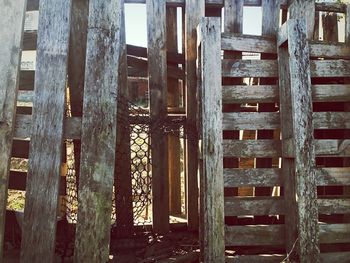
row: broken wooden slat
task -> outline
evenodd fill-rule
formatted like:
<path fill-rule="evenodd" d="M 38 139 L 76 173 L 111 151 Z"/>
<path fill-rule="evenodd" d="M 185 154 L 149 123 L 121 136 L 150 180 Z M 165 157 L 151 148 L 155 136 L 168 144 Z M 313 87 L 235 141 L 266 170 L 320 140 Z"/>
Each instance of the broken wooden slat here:
<path fill-rule="evenodd" d="M 198 102 L 197 101 L 197 71 L 196 62 L 198 57 L 197 48 L 197 27 L 201 19 L 204 15 L 205 9 L 205 0 L 186 0 L 185 13 L 185 32 L 186 80 L 187 100 L 186 98 L 188 124 L 190 124 L 188 132 L 190 134 L 187 141 L 186 153 L 187 159 L 186 163 L 187 167 L 186 173 L 187 201 L 186 199 L 187 207 L 187 212 L 188 228 L 193 231 L 197 230 L 199 226 L 198 181 L 198 138 L 197 115 Z"/>
<path fill-rule="evenodd" d="M 232 216 L 255 215 L 285 215 L 284 199 L 279 197 L 225 197 L 225 216 Z"/>
<path fill-rule="evenodd" d="M 89 14 L 84 92 L 81 151 L 81 158 L 78 203 L 78 216 L 74 254 L 76 262 L 108 262 L 112 206 L 112 196 L 114 176 L 116 136 L 118 91 L 121 87 L 118 80 L 119 74 L 118 68 L 121 63 L 121 53 L 123 48 L 123 11 L 124 5 L 123 1 L 115 0 L 106 2 L 102 0 L 91 0 L 89 6 Z"/>
<path fill-rule="evenodd" d="M 148 66 L 149 82 L 150 104 L 150 113 L 152 122 L 162 121 L 166 118 L 167 112 L 167 73 L 166 50 L 166 4 L 165 0 L 158 1 L 154 0 L 146 0 L 147 18 L 148 44 Z M 169 231 L 169 203 L 168 162 L 167 138 L 160 128 L 151 128 L 151 141 L 152 167 L 152 209 L 153 231 L 161 233 L 165 233 Z"/>
<path fill-rule="evenodd" d="M 55 249 L 55 239 L 60 176 L 63 140 L 63 120 L 65 112 L 65 98 L 67 67 L 71 0 L 60 1 L 44 0 L 40 2 L 40 22 L 38 33 L 38 46 L 35 79 L 35 94 L 31 134 L 27 187 L 26 192 L 26 200 L 22 230 L 21 257 L 21 262 L 41 262 L 44 257 L 47 262 L 53 262 Z"/>
<path fill-rule="evenodd" d="M 280 117 L 278 112 L 236 112 L 232 113 L 223 113 L 223 130 L 258 130 L 258 129 L 262 130 L 267 129 L 267 130 L 280 128 Z"/>
<path fill-rule="evenodd" d="M 276 60 L 237 60 L 224 59 L 222 62 L 222 77 L 235 77 L 239 78 L 248 77 L 278 77 L 277 62 Z"/>
<path fill-rule="evenodd" d="M 25 13 L 26 0 L 14 1 L 0 0 L 1 7 L 0 14 L 0 24 L 3 25 L 0 30 L 0 42 L 1 46 L 0 55 L 0 262 L 3 257 L 5 219 L 7 200 L 7 192 L 9 177 L 10 164 L 12 141 L 14 130 L 16 106 L 16 99 L 18 87 L 19 71 L 21 55 L 22 41 L 22 36 Z"/>
<path fill-rule="evenodd" d="M 223 147 L 224 157 L 231 157 L 250 158 L 277 157 L 281 157 L 281 141 L 277 140 L 244 140 L 238 141 L 228 140 L 224 140 Z"/>
<path fill-rule="evenodd" d="M 262 168 L 256 169 L 252 169 L 224 168 L 224 187 L 238 187 L 253 186 L 251 187 L 260 186 L 283 186 L 283 181 L 281 169 Z"/>
<path fill-rule="evenodd" d="M 227 246 L 262 246 L 266 245 L 271 246 L 282 246 L 285 242 L 284 225 L 248 225 L 244 226 L 225 226 L 225 238 Z"/>
<path fill-rule="evenodd" d="M 201 245 L 202 257 L 204 262 L 225 262 L 224 217 L 223 175 L 222 126 L 221 121 L 222 117 L 221 68 L 216 66 L 220 64 L 221 60 L 220 33 L 220 18 L 202 18 L 199 28 L 199 33 L 198 38 L 200 45 L 200 73 L 201 93 L 202 139 L 202 155 L 203 161 L 200 185 L 201 223 Z"/>

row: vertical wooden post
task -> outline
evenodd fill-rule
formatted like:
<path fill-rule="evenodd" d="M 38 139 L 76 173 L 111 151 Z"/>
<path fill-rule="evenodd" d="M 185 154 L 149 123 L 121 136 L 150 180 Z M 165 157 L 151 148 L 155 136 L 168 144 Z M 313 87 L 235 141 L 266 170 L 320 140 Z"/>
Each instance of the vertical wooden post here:
<path fill-rule="evenodd" d="M 307 35 L 307 39 L 313 39 L 315 26 L 315 0 L 292 0 L 292 2 L 289 7 L 290 18 L 296 19 L 299 18 L 305 18 L 306 20 Z"/>
<path fill-rule="evenodd" d="M 224 214 L 223 175 L 223 156 L 222 119 L 222 100 L 221 69 L 221 51 L 221 35 L 220 18 L 203 18 L 201 22 L 198 39 L 200 46 L 200 76 L 202 128 L 202 155 L 203 163 L 202 172 L 200 180 L 201 234 L 201 248 L 203 262 L 225 262 Z"/>
<path fill-rule="evenodd" d="M 310 62 L 307 38 L 306 23 L 304 19 L 292 19 L 287 22 L 288 46 L 288 54 L 285 46 L 279 47 L 279 57 L 281 95 L 287 98 L 281 98 L 282 116 L 285 117 L 290 111 L 292 116 L 282 120 L 282 130 L 284 142 L 292 136 L 294 141 L 293 148 L 295 154 L 294 163 L 294 167 L 288 167 L 294 172 L 289 172 L 284 185 L 286 190 L 285 196 L 287 205 L 286 210 L 291 212 L 286 215 L 287 247 L 288 251 L 292 243 L 297 242 L 299 258 L 300 262 L 319 262 L 319 245 L 317 193 L 315 174 L 315 150 L 313 134 L 312 108 L 310 66 Z M 290 224 L 295 224 L 297 221 L 297 237 L 295 235 L 295 228 Z M 293 165 L 293 162 L 284 159 L 287 165 Z M 289 73 L 290 83 L 288 85 L 288 77 L 282 76 Z M 289 67 L 286 69 L 288 65 L 286 55 L 289 54 Z M 295 191 L 288 189 L 295 186 Z M 292 128 L 293 133 L 287 131 Z M 292 127 L 290 125 L 290 118 L 292 121 Z M 290 238 L 298 238 L 294 240 L 289 240 Z M 292 218 L 297 220 L 292 222 Z M 285 101 L 290 98 L 290 101 Z"/>
<path fill-rule="evenodd" d="M 128 75 L 127 68 L 127 57 L 125 33 L 125 21 L 124 8 L 122 8 L 121 18 L 121 27 L 122 29 L 120 41 L 118 76 L 118 99 L 119 97 L 117 120 L 117 138 L 116 151 L 115 174 L 115 179 L 114 183 L 115 189 L 115 201 L 116 213 L 117 233 L 119 237 L 131 237 L 134 232 L 133 225 L 134 227 L 133 209 L 132 188 L 131 165 L 130 131 L 129 114 L 129 92 L 127 76 Z"/>
<path fill-rule="evenodd" d="M 186 194 L 187 210 L 188 230 L 193 231 L 198 230 L 199 222 L 199 217 L 198 213 L 199 209 L 198 204 L 198 139 L 197 116 L 197 109 L 198 105 L 197 100 L 197 72 L 196 68 L 197 52 L 197 27 L 200 21 L 201 17 L 204 17 L 205 5 L 205 0 L 186 0 L 185 13 L 185 35 L 186 39 L 185 45 L 186 49 L 185 53 L 186 61 L 186 101 L 187 123 L 187 132 L 188 136 L 187 141 L 187 147 L 186 161 L 187 165 L 186 178 L 187 192 Z"/>
<path fill-rule="evenodd" d="M 148 64 L 149 80 L 150 102 L 151 125 L 155 123 L 165 121 L 167 114 L 167 70 L 166 47 L 166 0 L 146 0 L 147 12 L 148 44 Z M 153 230 L 160 233 L 165 233 L 169 231 L 169 196 L 168 163 L 167 137 L 159 127 L 151 127 L 151 144 L 152 166 L 152 192 L 153 198 L 152 202 L 153 206 L 152 210 Z"/>
<path fill-rule="evenodd" d="M 7 201 L 7 194 L 9 178 L 10 165 L 12 142 L 14 129 L 16 108 L 16 103 L 18 84 L 19 69 L 21 54 L 23 28 L 26 6 L 26 0 L 16 1 L 10 1 L 0 0 L 0 24 L 4 26 L 0 26 L 0 91 L 0 261 L 2 261 L 3 255 L 5 218 Z"/>
<path fill-rule="evenodd" d="M 126 62 L 121 59 L 121 55 L 125 49 L 125 37 L 123 17 L 124 1 L 116 0 L 109 1 L 99 0 L 90 0 L 87 42 L 87 48 L 85 77 L 82 128 L 81 163 L 80 170 L 78 218 L 75 245 L 75 262 L 107 262 L 109 258 L 109 249 L 112 203 L 112 194 L 114 177 L 115 157 L 117 112 L 117 106 L 118 92 L 121 87 L 118 78 L 120 71 L 120 67 L 126 67 Z"/>
<path fill-rule="evenodd" d="M 54 257 L 59 185 L 61 174 L 61 163 L 63 143 L 63 121 L 65 114 L 65 99 L 67 68 L 69 41 L 71 0 L 58 1 L 52 0 L 42 0 L 40 4 L 37 55 L 34 98 L 28 172 L 26 192 L 26 199 L 22 229 L 22 239 L 21 262 L 42 262 L 43 258 L 48 262 L 53 262 Z"/>
<path fill-rule="evenodd" d="M 180 156 L 180 142 L 179 133 L 177 133 L 168 135 L 168 154 L 169 162 L 168 160 L 169 176 L 169 206 L 171 215 L 181 215 L 181 199 Z M 167 29 L 167 52 L 178 52 L 177 35 L 177 7 L 167 7 L 166 13 Z M 168 107 L 179 107 L 179 80 L 177 79 L 168 77 Z M 175 64 L 171 63 L 176 67 L 179 65 Z"/>

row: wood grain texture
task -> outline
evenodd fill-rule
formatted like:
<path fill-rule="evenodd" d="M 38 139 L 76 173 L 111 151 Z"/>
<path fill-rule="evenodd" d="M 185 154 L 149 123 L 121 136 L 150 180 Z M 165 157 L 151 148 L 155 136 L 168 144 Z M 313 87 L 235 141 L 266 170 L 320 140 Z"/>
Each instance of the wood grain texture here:
<path fill-rule="evenodd" d="M 45 0 L 40 2 L 40 8 L 38 36 L 38 44 L 35 81 L 35 89 L 31 135 L 28 175 L 26 194 L 26 203 L 24 213 L 24 222 L 22 226 L 21 262 L 41 262 L 43 257 L 48 262 L 53 262 L 55 249 L 55 239 L 60 176 L 63 140 L 63 119 L 65 112 L 65 97 L 68 51 L 71 1 L 59 1 Z"/>
<path fill-rule="evenodd" d="M 199 208 L 198 199 L 199 195 L 198 190 L 198 138 L 197 115 L 198 110 L 197 93 L 197 69 L 196 62 L 198 57 L 197 48 L 197 27 L 201 19 L 204 15 L 205 9 L 205 0 L 186 0 L 185 13 L 185 45 L 186 67 L 186 88 L 187 96 L 186 103 L 187 111 L 187 120 L 190 125 L 190 130 L 189 131 L 191 135 L 187 141 L 187 169 L 186 173 L 187 197 L 187 217 L 189 230 L 197 230 L 199 226 Z"/>
<path fill-rule="evenodd" d="M 232 113 L 223 113 L 223 130 L 259 130 L 257 129 L 266 130 L 276 129 L 280 128 L 280 117 L 278 112 L 236 112 Z"/>
<path fill-rule="evenodd" d="M 260 255 L 244 255 L 230 256 L 226 257 L 225 263 L 273 263 L 282 262 L 286 257 L 285 255 L 271 254 L 264 254 Z"/>
<path fill-rule="evenodd" d="M 310 68 L 310 63 L 307 39 L 306 23 L 304 19 L 298 20 L 290 20 L 288 26 L 288 41 L 290 78 L 291 84 L 292 112 L 294 142 L 295 156 L 296 194 L 298 200 L 298 230 L 299 254 L 301 262 L 319 262 L 318 229 L 318 212 L 316 200 L 317 194 L 315 172 L 315 149 L 313 131 L 311 83 Z"/>
<path fill-rule="evenodd" d="M 228 168 L 224 168 L 224 187 L 230 187 L 261 186 L 283 186 L 283 180 L 282 173 L 281 169 L 262 168 L 256 169 Z"/>
<path fill-rule="evenodd" d="M 281 157 L 281 141 L 277 140 L 271 140 L 265 139 L 267 140 L 243 140 L 239 141 L 229 140 L 224 140 L 223 145 L 223 149 L 224 157 L 231 157 L 250 158 L 277 157 Z"/>
<path fill-rule="evenodd" d="M 0 262 L 3 257 L 5 219 L 7 199 L 7 194 L 9 179 L 10 164 L 12 141 L 14 130 L 16 106 L 16 99 L 18 87 L 22 41 L 22 37 L 25 13 L 26 1 L 24 0 L 14 2 L 12 1 L 1 0 L 0 3 L 1 8 L 0 13 L 0 24 L 4 25 L 0 29 L 0 43 L 1 47 L 0 54 Z"/>
<path fill-rule="evenodd" d="M 277 65 L 277 61 L 273 60 L 238 60 L 224 59 L 222 62 L 222 71 L 223 77 L 234 77 L 238 78 L 251 77 L 277 77 L 278 75 Z"/>
<path fill-rule="evenodd" d="M 222 126 L 221 122 L 222 116 L 221 72 L 219 65 L 221 61 L 220 34 L 220 18 L 202 18 L 200 25 L 199 38 L 200 44 L 200 70 L 201 96 L 202 110 L 201 114 L 202 118 L 202 153 L 203 163 L 200 186 L 201 222 L 201 249 L 203 262 L 225 262 L 224 224 L 223 167 Z"/>
<path fill-rule="evenodd" d="M 154 0 L 146 0 L 147 14 L 148 57 L 149 90 L 150 94 L 150 113 L 152 121 L 165 120 L 167 113 L 167 78 L 166 47 L 166 4 L 165 0 L 158 1 Z M 153 207 L 152 209 L 153 231 L 161 233 L 165 233 L 169 231 L 169 191 L 168 168 L 168 155 L 167 138 L 161 129 L 153 129 L 151 133 L 152 174 L 152 193 L 153 197 L 152 202 Z"/>
<path fill-rule="evenodd" d="M 92 0 L 89 4 L 89 14 L 84 92 L 83 109 L 80 176 L 78 202 L 78 219 L 77 223 L 74 256 L 76 262 L 108 262 L 111 221 L 112 203 L 112 195 L 114 176 L 116 140 L 117 110 L 117 102 L 118 92 L 120 88 L 118 79 L 119 75 L 118 67 L 122 64 L 120 55 L 123 49 L 123 15 L 124 1 L 115 1 Z"/>
<path fill-rule="evenodd" d="M 251 86 L 236 85 L 234 86 L 223 86 L 223 103 L 247 103 L 270 102 L 279 102 L 279 91 L 278 86 L 274 85 L 259 85 Z"/>
<path fill-rule="evenodd" d="M 289 7 L 290 18 L 295 19 L 301 18 L 305 18 L 306 20 L 306 25 L 307 39 L 313 39 L 315 26 L 315 0 L 293 0 Z"/>
<path fill-rule="evenodd" d="M 276 54 L 276 42 L 273 37 L 259 36 L 254 36 L 238 34 L 227 33 L 222 33 L 222 37 L 221 46 L 223 50 L 232 51 L 254 52 L 257 53 L 267 53 Z M 233 14 L 228 15 L 231 17 Z"/>

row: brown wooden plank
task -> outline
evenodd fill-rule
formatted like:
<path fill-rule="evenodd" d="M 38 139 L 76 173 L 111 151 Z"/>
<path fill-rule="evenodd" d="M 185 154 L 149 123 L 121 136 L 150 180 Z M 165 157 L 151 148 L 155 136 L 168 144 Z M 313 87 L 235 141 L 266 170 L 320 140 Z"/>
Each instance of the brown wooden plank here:
<path fill-rule="evenodd" d="M 25 14 L 26 1 L 22 0 L 14 2 L 1 0 L 0 3 L 1 7 L 0 14 L 0 24 L 4 25 L 0 29 L 0 43 L 1 47 L 0 54 L 0 201 L 0 261 L 3 257 L 5 219 L 7 199 L 7 191 L 9 180 L 9 176 L 11 152 L 12 140 L 14 130 L 16 106 L 16 97 L 18 86 L 19 71 L 21 55 L 23 26 Z"/>
<path fill-rule="evenodd" d="M 186 177 L 187 197 L 186 202 L 188 226 L 189 230 L 197 230 L 199 226 L 199 208 L 198 199 L 199 195 L 198 190 L 198 139 L 197 114 L 197 69 L 196 62 L 198 57 L 197 50 L 197 28 L 200 18 L 204 16 L 205 8 L 204 9 L 205 1 L 203 0 L 187 0 L 185 8 L 185 41 L 186 71 L 186 90 L 187 94 L 186 105 L 187 120 L 190 125 L 187 131 L 189 135 L 186 144 Z"/>
<path fill-rule="evenodd" d="M 230 169 L 225 167 L 224 172 L 224 187 L 237 187 L 254 186 L 283 186 L 283 181 L 282 176 L 281 169 L 262 168 L 256 169 L 242 169 L 234 168 Z"/>
<path fill-rule="evenodd" d="M 350 256 L 350 252 L 335 252 L 331 253 L 321 253 L 320 257 L 322 263 L 334 262 L 341 263 L 347 263 L 349 260 Z"/>
<path fill-rule="evenodd" d="M 239 141 L 229 140 L 224 140 L 223 147 L 224 157 L 231 157 L 250 158 L 277 157 L 281 157 L 281 141 L 277 140 L 243 140 Z"/>
<path fill-rule="evenodd" d="M 38 46 L 35 81 L 35 106 L 33 110 L 33 124 L 31 134 L 28 176 L 26 191 L 26 200 L 22 230 L 21 255 L 21 262 L 41 262 L 44 257 L 47 262 L 53 262 L 55 250 L 55 239 L 60 176 L 61 172 L 61 161 L 63 145 L 63 119 L 65 112 L 65 96 L 69 37 L 71 0 L 62 1 L 44 0 L 40 2 L 40 22 L 38 33 Z"/>
<path fill-rule="evenodd" d="M 222 138 L 222 126 L 221 122 L 222 116 L 221 72 L 219 65 L 221 60 L 220 35 L 220 18 L 202 18 L 200 25 L 199 35 L 200 51 L 201 100 L 202 108 L 202 151 L 203 161 L 200 188 L 201 220 L 201 245 L 202 257 L 204 262 L 225 262 L 224 227 L 223 163 Z"/>
<path fill-rule="evenodd" d="M 222 62 L 222 71 L 223 77 L 235 77 L 239 78 L 248 77 L 278 77 L 277 62 L 276 60 L 237 60 L 224 59 Z"/>
<path fill-rule="evenodd" d="M 79 185 L 78 213 L 74 257 L 76 262 L 106 262 L 109 258 L 109 247 L 111 223 L 112 201 L 115 161 L 115 156 L 118 90 L 122 88 L 118 80 L 119 74 L 119 67 L 124 65 L 121 58 L 123 48 L 124 27 L 123 14 L 124 2 L 115 0 L 113 1 L 93 0 L 89 4 L 89 16 L 87 41 L 87 48 L 84 90 L 82 130 L 80 178 Z"/>
<path fill-rule="evenodd" d="M 298 224 L 298 232 L 299 254 L 301 262 L 312 261 L 319 261 L 318 230 L 318 210 L 316 201 L 317 195 L 315 172 L 315 149 L 313 133 L 311 81 L 310 70 L 310 62 L 308 49 L 307 36 L 310 31 L 305 20 L 299 20 L 290 20 L 288 26 L 288 36 L 289 64 L 291 88 L 292 108 L 293 133 L 294 137 L 295 163 L 296 189 L 296 195 L 298 198 L 297 212 Z M 298 8 L 305 8 L 300 4 Z"/>
<path fill-rule="evenodd" d="M 280 246 L 284 245 L 285 239 L 284 229 L 284 225 L 249 225 L 245 226 L 225 226 L 225 236 L 226 246 L 260 246 L 269 245 Z"/>
<path fill-rule="evenodd" d="M 223 130 L 265 130 L 276 129 L 280 128 L 280 117 L 278 112 L 236 112 L 232 113 L 223 113 Z"/>
<path fill-rule="evenodd" d="M 167 83 L 166 42 L 166 4 L 165 0 L 158 1 L 154 0 L 146 0 L 147 12 L 148 44 L 148 65 L 150 101 L 150 115 L 153 122 L 164 120 L 167 114 Z M 151 130 L 151 136 L 152 172 L 152 203 L 153 207 L 152 210 L 153 230 L 156 232 L 165 233 L 169 231 L 169 201 L 168 165 L 167 136 L 157 127 Z"/>
<path fill-rule="evenodd" d="M 225 216 L 232 216 L 255 215 L 281 215 L 285 214 L 284 199 L 279 197 L 225 197 Z"/>

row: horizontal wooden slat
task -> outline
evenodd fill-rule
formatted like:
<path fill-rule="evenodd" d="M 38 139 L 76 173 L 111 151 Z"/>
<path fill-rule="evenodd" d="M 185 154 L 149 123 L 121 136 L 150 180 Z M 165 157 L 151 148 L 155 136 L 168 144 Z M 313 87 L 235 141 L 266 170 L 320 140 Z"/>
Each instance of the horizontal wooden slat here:
<path fill-rule="evenodd" d="M 322 197 L 322 199 L 317 199 L 318 205 L 318 209 L 320 214 L 350 214 L 350 199 L 348 198 L 341 197 L 337 198 L 331 197 L 333 198 L 326 198 Z"/>
<path fill-rule="evenodd" d="M 313 120 L 314 128 L 317 129 L 349 129 L 350 127 L 350 112 L 317 112 L 313 113 Z"/>
<path fill-rule="evenodd" d="M 312 90 L 313 102 L 339 102 L 350 101 L 350 85 L 339 85 L 335 84 L 333 85 L 314 85 L 312 86 Z"/>
<path fill-rule="evenodd" d="M 320 243 L 330 244 L 333 243 L 346 243 L 350 242 L 350 224 L 320 224 L 319 227 L 320 231 L 319 229 L 320 234 L 319 235 L 320 239 Z"/>
<path fill-rule="evenodd" d="M 222 76 L 225 77 L 240 77 L 238 78 L 245 77 L 278 77 L 277 62 L 276 60 L 239 60 L 224 59 L 222 62 Z"/>
<path fill-rule="evenodd" d="M 20 90 L 19 92 L 18 90 L 17 102 L 26 103 L 32 103 L 33 101 L 33 92 L 31 91 L 24 90 Z"/>
<path fill-rule="evenodd" d="M 277 140 L 240 140 L 242 141 L 234 140 L 224 140 L 223 149 L 224 157 L 233 157 L 250 158 L 257 157 L 255 158 L 272 157 L 281 157 L 281 141 Z"/>
<path fill-rule="evenodd" d="M 320 254 L 320 258 L 322 263 L 328 263 L 332 262 L 341 263 L 348 263 L 350 258 L 350 252 L 334 252 L 332 253 L 322 253 Z"/>
<path fill-rule="evenodd" d="M 315 147 L 316 155 L 321 156 L 332 156 L 336 157 L 336 156 L 340 157 L 344 156 L 350 156 L 350 140 L 315 140 Z"/>
<path fill-rule="evenodd" d="M 350 61 L 346 60 L 311 60 L 310 63 L 311 77 L 349 77 L 350 75 Z"/>
<path fill-rule="evenodd" d="M 319 186 L 336 185 L 340 186 L 343 185 L 350 185 L 350 167 L 337 167 L 335 168 L 317 168 L 316 171 L 316 179 L 317 183 Z"/>
<path fill-rule="evenodd" d="M 267 130 L 276 129 L 280 128 L 280 116 L 278 112 L 236 112 L 232 113 L 223 113 L 223 130 Z"/>
<path fill-rule="evenodd" d="M 330 58 L 337 59 L 341 59 L 341 58 L 345 59 L 349 59 L 350 57 L 350 48 L 347 44 L 341 43 L 328 43 L 312 41 L 310 42 L 309 43 L 309 48 L 310 56 L 313 57 Z"/>
<path fill-rule="evenodd" d="M 273 38 L 264 37 L 260 36 L 252 36 L 248 35 L 234 34 L 222 33 L 221 43 L 221 47 L 223 50 L 238 51 L 246 52 L 263 53 L 276 53 L 277 51 L 276 44 L 276 40 Z"/>
<path fill-rule="evenodd" d="M 286 255 L 268 254 L 264 254 L 260 255 L 246 255 L 228 256 L 224 259 L 226 263 L 279 263 L 283 261 L 286 257 Z"/>
<path fill-rule="evenodd" d="M 223 86 L 222 95 L 223 99 L 223 103 L 239 103 L 237 104 L 246 103 L 261 103 L 274 102 L 278 102 L 279 100 L 278 86 L 270 85 L 242 86 L 238 85 L 236 86 Z"/>
<path fill-rule="evenodd" d="M 253 187 L 266 186 L 283 186 L 283 178 L 281 173 L 281 169 L 264 168 L 252 169 L 242 169 L 234 168 L 230 169 L 226 168 L 224 171 L 224 187 L 240 187 L 249 186 Z"/>
<path fill-rule="evenodd" d="M 283 198 L 277 197 L 225 197 L 225 216 L 232 216 L 255 215 L 282 215 L 285 213 L 284 206 L 284 202 Z"/>
<path fill-rule="evenodd" d="M 27 172 L 11 171 L 10 170 L 9 185 L 9 189 L 16 190 L 24 191 L 26 190 L 26 186 Z M 60 195 L 65 195 L 66 193 L 66 178 L 65 176 L 61 176 L 60 179 L 60 187 L 59 191 Z"/>
<path fill-rule="evenodd" d="M 284 245 L 285 238 L 284 229 L 284 225 L 251 225 L 247 226 L 225 226 L 225 236 L 226 246 L 253 246 L 276 245 Z"/>

